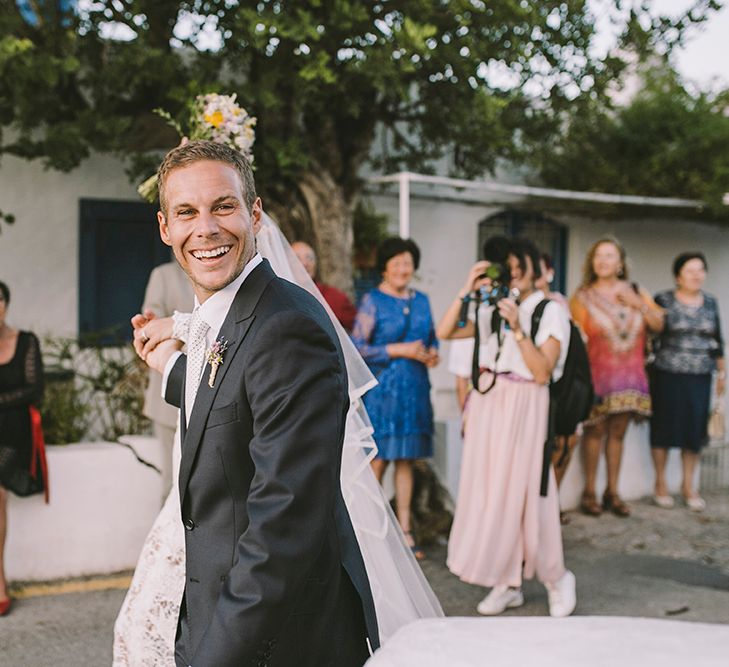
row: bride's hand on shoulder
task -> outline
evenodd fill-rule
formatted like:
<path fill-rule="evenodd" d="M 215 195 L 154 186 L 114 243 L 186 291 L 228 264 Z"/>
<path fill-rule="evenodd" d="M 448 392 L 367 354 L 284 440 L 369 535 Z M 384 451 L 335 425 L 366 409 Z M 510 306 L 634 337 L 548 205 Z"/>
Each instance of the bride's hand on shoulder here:
<path fill-rule="evenodd" d="M 134 328 L 134 339 L 133 343 L 136 353 L 144 360 L 146 360 L 147 355 L 155 349 L 160 343 L 173 337 L 173 317 L 159 318 L 155 317 L 150 311 L 143 314 L 135 315 L 132 319 L 132 324 Z"/>

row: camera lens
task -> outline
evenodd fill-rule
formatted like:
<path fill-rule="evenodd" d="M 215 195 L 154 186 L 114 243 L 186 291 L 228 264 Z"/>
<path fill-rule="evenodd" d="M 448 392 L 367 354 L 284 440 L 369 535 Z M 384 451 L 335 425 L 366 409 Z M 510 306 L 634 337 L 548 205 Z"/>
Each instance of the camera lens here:
<path fill-rule="evenodd" d="M 493 279 L 491 280 L 496 280 L 500 279 L 503 273 L 503 269 L 501 265 L 497 264 L 491 264 L 486 270 L 484 276 Z"/>

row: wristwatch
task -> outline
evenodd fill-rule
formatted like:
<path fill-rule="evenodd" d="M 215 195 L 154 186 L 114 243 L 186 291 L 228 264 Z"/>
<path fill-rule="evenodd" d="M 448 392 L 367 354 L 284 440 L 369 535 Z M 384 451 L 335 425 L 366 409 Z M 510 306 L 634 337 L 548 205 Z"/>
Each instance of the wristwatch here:
<path fill-rule="evenodd" d="M 514 331 L 514 337 L 517 342 L 518 343 L 522 342 L 526 337 L 522 330 L 521 329 L 517 329 L 515 330 Z"/>

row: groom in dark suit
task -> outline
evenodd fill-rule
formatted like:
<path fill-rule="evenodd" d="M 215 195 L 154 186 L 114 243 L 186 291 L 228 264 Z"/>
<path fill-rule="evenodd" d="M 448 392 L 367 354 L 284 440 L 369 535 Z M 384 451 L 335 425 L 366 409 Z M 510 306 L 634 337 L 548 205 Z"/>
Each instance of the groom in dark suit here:
<path fill-rule="evenodd" d="M 323 308 L 308 292 L 276 276 L 254 247 L 262 210 L 248 162 L 237 152 L 213 142 L 192 142 L 168 152 L 159 170 L 161 236 L 193 283 L 196 299 L 185 356 L 173 350 L 173 340 L 159 344 L 146 361 L 165 375 L 167 401 L 181 407 L 182 448 L 179 487 L 186 542 L 186 583 L 177 630 L 176 665 L 211 667 L 266 665 L 273 667 L 353 667 L 362 665 L 379 643 L 374 606 L 365 568 L 340 489 L 340 463 L 349 397 L 345 365 L 337 335 Z"/>

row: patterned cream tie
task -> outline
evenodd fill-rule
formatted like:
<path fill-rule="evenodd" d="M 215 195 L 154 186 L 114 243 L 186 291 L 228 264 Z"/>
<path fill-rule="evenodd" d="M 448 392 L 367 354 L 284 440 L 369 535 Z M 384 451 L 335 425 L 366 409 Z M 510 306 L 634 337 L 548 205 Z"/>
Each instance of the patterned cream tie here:
<path fill-rule="evenodd" d="M 188 424 L 191 414 L 205 362 L 206 336 L 209 326 L 200 316 L 199 307 L 193 313 L 190 320 L 187 344 L 187 355 L 185 397 L 186 419 Z"/>

